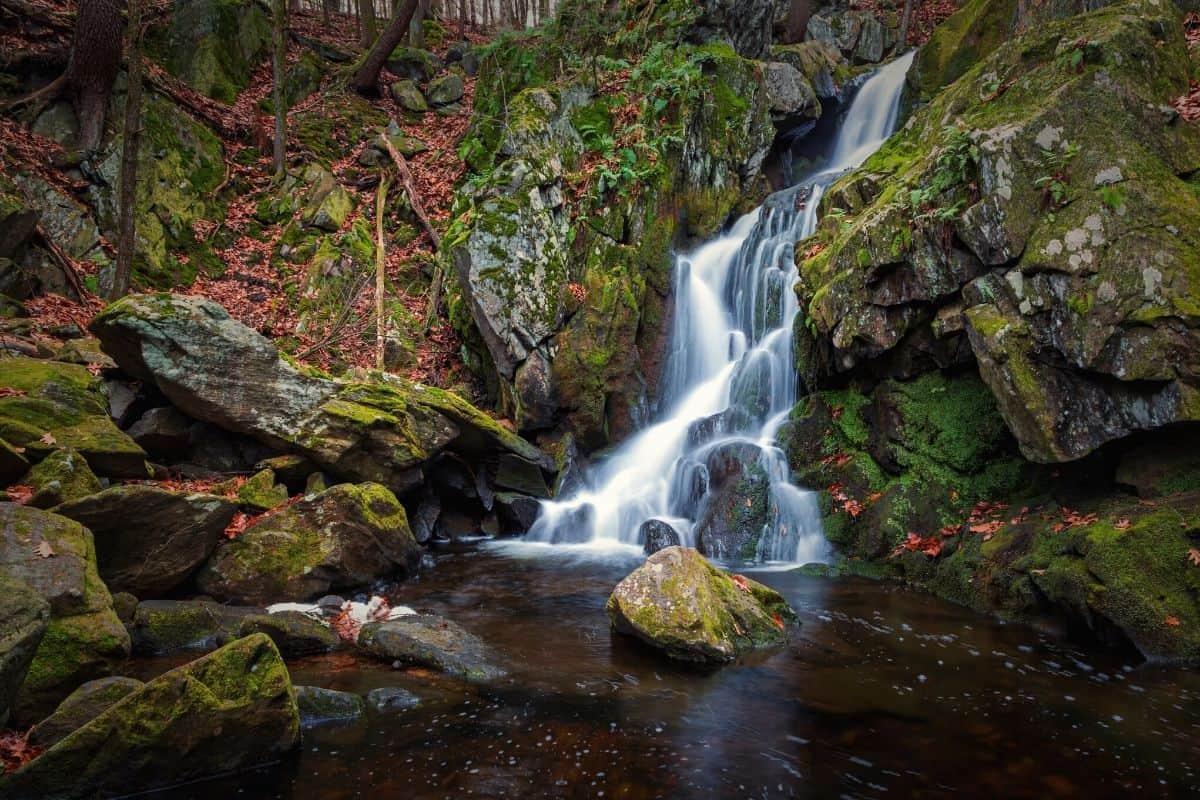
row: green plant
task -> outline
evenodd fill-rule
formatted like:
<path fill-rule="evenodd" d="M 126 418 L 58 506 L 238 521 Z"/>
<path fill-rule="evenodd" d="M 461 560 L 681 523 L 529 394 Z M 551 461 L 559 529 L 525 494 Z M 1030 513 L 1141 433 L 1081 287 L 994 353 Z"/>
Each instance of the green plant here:
<path fill-rule="evenodd" d="M 1107 185 L 1100 188 L 1098 191 L 1101 201 L 1107 206 L 1114 211 L 1119 210 L 1125 203 L 1125 192 L 1120 186 L 1112 185 Z"/>
<path fill-rule="evenodd" d="M 936 204 L 943 194 L 962 187 L 971 188 L 979 156 L 979 151 L 971 130 L 957 125 L 948 125 L 943 128 L 943 144 L 935 159 L 931 176 L 925 184 L 910 191 L 905 199 L 910 207 L 919 211 L 918 218 L 924 220 L 947 221 L 961 212 L 964 203 L 960 201 L 949 207 L 940 209 Z"/>
<path fill-rule="evenodd" d="M 1077 154 L 1079 149 L 1077 144 L 1069 144 L 1060 151 L 1055 151 L 1048 149 L 1042 149 L 1042 164 L 1049 172 L 1037 178 L 1034 182 L 1034 186 L 1043 190 L 1043 204 L 1055 209 L 1063 207 L 1067 201 L 1069 193 L 1069 179 L 1067 173 L 1067 167 Z"/>

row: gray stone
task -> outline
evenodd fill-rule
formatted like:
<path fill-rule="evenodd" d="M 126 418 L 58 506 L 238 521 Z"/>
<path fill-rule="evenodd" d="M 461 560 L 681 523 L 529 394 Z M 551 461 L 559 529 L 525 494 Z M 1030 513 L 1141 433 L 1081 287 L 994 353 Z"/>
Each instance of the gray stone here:
<path fill-rule="evenodd" d="M 193 421 L 173 406 L 149 409 L 126 432 L 141 446 L 150 453 L 159 454 L 174 454 L 182 452 L 188 445 L 190 431 Z"/>
<path fill-rule="evenodd" d="M 465 87 L 463 80 L 456 75 L 450 74 L 437 79 L 430 83 L 425 93 L 429 103 L 434 107 L 443 107 L 459 102 L 464 97 Z"/>
<path fill-rule="evenodd" d="M 768 62 L 763 65 L 763 78 L 771 110 L 776 117 L 787 117 L 798 115 L 813 118 L 820 117 L 821 107 L 813 87 L 801 72 L 793 65 L 783 62 Z"/>
<path fill-rule="evenodd" d="M 397 713 L 418 707 L 421 703 L 421 699 L 416 695 L 403 689 L 391 687 L 385 687 L 369 691 L 366 697 L 366 704 L 377 713 Z"/>
<path fill-rule="evenodd" d="M 448 619 L 433 615 L 412 615 L 385 622 L 368 624 L 362 627 L 358 641 L 359 647 L 371 655 L 388 662 L 425 667 L 443 672 L 471 682 L 490 682 L 505 676 L 506 671 L 494 663 L 494 656 L 483 641 Z"/>
<path fill-rule="evenodd" d="M 114 676 L 85 683 L 63 700 L 54 713 L 30 730 L 28 739 L 30 743 L 42 747 L 51 747 L 98 716 L 114 704 L 143 686 L 141 681 L 125 677 Z"/>
<path fill-rule="evenodd" d="M 406 110 L 416 113 L 424 113 L 430 110 L 429 104 L 414 80 L 401 80 L 391 84 L 391 92 L 394 99 Z"/>
<path fill-rule="evenodd" d="M 50 606 L 42 596 L 28 585 L 0 574 L 0 727 L 6 726 L 11 708 L 48 625 L 50 617 Z"/>
<path fill-rule="evenodd" d="M 340 639 L 326 624 L 303 613 L 295 611 L 281 611 L 276 613 L 251 615 L 242 619 L 239 629 L 239 635 L 244 636 L 259 632 L 267 634 L 274 642 L 284 656 L 290 658 L 332 651 L 340 645 Z"/>
<path fill-rule="evenodd" d="M 161 655 L 183 650 L 205 650 L 224 645 L 239 637 L 244 620 L 266 613 L 260 607 L 230 606 L 204 600 L 177 601 L 173 600 L 150 600 L 139 603 L 134 611 L 130 629 L 133 651 L 147 655 Z"/>
<path fill-rule="evenodd" d="M 363 698 L 357 694 L 310 686 L 296 685 L 295 689 L 302 727 L 310 727 L 332 723 L 343 723 L 356 721 L 365 717 L 365 704 Z"/>
<path fill-rule="evenodd" d="M 643 550 L 647 555 L 651 555 L 667 547 L 676 546 L 681 544 L 679 533 L 668 523 L 659 519 L 653 518 L 643 522 L 639 529 L 639 538 L 643 544 Z"/>

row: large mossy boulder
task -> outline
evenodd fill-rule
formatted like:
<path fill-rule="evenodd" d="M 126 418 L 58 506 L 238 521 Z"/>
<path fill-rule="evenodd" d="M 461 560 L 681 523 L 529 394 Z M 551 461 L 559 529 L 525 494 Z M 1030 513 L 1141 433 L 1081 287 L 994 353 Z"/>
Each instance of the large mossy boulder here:
<path fill-rule="evenodd" d="M 237 641 L 205 657 L 171 671 L 147 683 L 63 739 L 17 773 L 0 780 L 0 794 L 12 800 L 60 800 L 147 791 L 273 762 L 299 745 L 300 721 L 294 692 L 286 666 L 270 638 L 258 634 Z"/>
<path fill-rule="evenodd" d="M 7 724 L 9 713 L 47 627 L 50 616 L 50 605 L 36 590 L 21 582 L 5 576 L 0 576 L 0 728 Z"/>
<path fill-rule="evenodd" d="M 65 517 L 11 503 L 0 503 L 0 579 L 22 582 L 40 595 L 50 606 L 51 618 L 19 693 L 15 708 L 17 719 L 28 723 L 49 712 L 81 682 L 109 675 L 115 664 L 130 655 L 130 637 L 113 610 L 111 595 L 98 574 L 92 534 L 86 528 Z"/>
<path fill-rule="evenodd" d="M 7 389 L 0 398 L 0 438 L 12 445 L 25 448 L 25 455 L 40 459 L 60 448 L 70 448 L 81 454 L 95 473 L 102 476 L 121 478 L 145 478 L 149 475 L 145 463 L 146 453 L 128 436 L 119 430 L 109 415 L 108 402 L 102 388 L 102 381 L 82 366 L 21 357 L 0 359 L 0 388 Z"/>
<path fill-rule="evenodd" d="M 451 392 L 412 383 L 392 376 L 380 376 L 377 382 L 346 383 L 309 375 L 285 361 L 269 340 L 231 318 L 218 304 L 202 298 L 162 294 L 128 296 L 105 309 L 91 324 L 107 351 L 130 374 L 153 383 L 179 408 L 192 417 L 256 439 L 268 445 L 305 455 L 332 474 L 355 480 L 381 482 L 396 491 L 406 491 L 422 482 L 422 466 L 448 448 L 472 458 L 487 458 L 508 452 L 549 470 L 553 464 L 545 454 Z"/>
<path fill-rule="evenodd" d="M 633 636 L 676 660 L 706 664 L 728 663 L 753 650 L 783 645 L 787 640 L 786 626 L 796 618 L 783 597 L 772 589 L 740 576 L 732 576 L 713 566 L 696 550 L 680 547 L 667 547 L 650 556 L 645 563 L 621 581 L 610 596 L 606 608 L 615 631 Z"/>
<path fill-rule="evenodd" d="M 1038 462 L 1069 462 L 1134 432 L 1200 419 L 1200 401 L 1194 367 L 1200 353 L 1196 324 L 1200 207 L 1191 179 L 1200 166 L 1200 128 L 1183 121 L 1169 104 L 1188 89 L 1191 66 L 1175 7 L 1137 0 L 1035 28 L 1006 42 L 939 94 L 862 167 L 830 188 L 822 202 L 823 221 L 816 240 L 800 247 L 801 367 L 809 386 L 833 385 L 856 373 L 908 378 L 932 369 L 977 363 L 1025 457 Z"/>
<path fill-rule="evenodd" d="M 162 655 L 181 650 L 206 650 L 225 645 L 239 637 L 243 622 L 264 612 L 260 607 L 227 605 L 207 600 L 146 600 L 136 605 L 129 623 L 133 652 L 145 655 Z"/>
<path fill-rule="evenodd" d="M 57 506 L 54 511 L 87 527 L 94 536 L 100 574 L 111 591 L 128 592 L 137 596 L 158 596 L 178 587 L 211 556 L 237 508 L 226 498 L 200 493 L 174 492 L 147 485 L 121 485 Z"/>
<path fill-rule="evenodd" d="M 358 646 L 374 657 L 400 665 L 426 667 L 471 682 L 484 683 L 494 681 L 505 676 L 507 672 L 496 663 L 495 655 L 481 639 L 450 620 L 435 615 L 419 614 L 403 616 L 397 619 L 364 625 L 358 639 Z"/>
<path fill-rule="evenodd" d="M 249 85 L 252 74 L 269 51 L 271 29 L 268 8 L 252 0 L 182 0 L 175 5 L 162 42 L 154 42 L 151 49 L 161 49 L 164 63 L 168 70 L 201 94 L 229 105 L 233 104 L 241 90 Z"/>
<path fill-rule="evenodd" d="M 214 597 L 233 602 L 264 605 L 276 602 L 310 600 L 337 590 L 359 588 L 388 577 L 403 577 L 415 572 L 421 552 L 411 533 L 404 508 L 390 491 L 378 484 L 341 484 L 315 496 L 307 497 L 251 526 L 238 537 L 222 546 L 198 574 L 197 582 L 202 591 Z"/>

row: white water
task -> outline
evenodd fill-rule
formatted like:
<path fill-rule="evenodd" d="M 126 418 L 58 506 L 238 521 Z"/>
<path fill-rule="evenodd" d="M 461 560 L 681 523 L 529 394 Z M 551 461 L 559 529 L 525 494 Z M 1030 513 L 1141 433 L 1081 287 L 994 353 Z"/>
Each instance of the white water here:
<path fill-rule="evenodd" d="M 717 499 L 712 472 L 730 459 L 761 468 L 760 479 L 769 482 L 768 520 L 756 547 L 755 560 L 764 563 L 806 563 L 825 559 L 826 549 L 815 495 L 791 485 L 785 457 L 775 443 L 776 432 L 798 400 L 792 348 L 792 333 L 796 315 L 794 244 L 814 232 L 817 208 L 825 188 L 847 170 L 860 165 L 894 130 L 904 78 L 912 59 L 911 52 L 882 68 L 861 87 L 846 114 L 826 169 L 795 187 L 773 195 L 760 209 L 739 219 L 725 235 L 676 260 L 677 303 L 660 420 L 633 437 L 587 475 L 584 487 L 567 497 L 543 503 L 541 515 L 526 537 L 528 543 L 584 545 L 594 551 L 640 547 L 642 523 L 655 517 L 673 526 L 683 543 L 720 558 L 746 557 L 747 553 L 723 552 L 722 537 L 705 534 L 704 516 Z"/>

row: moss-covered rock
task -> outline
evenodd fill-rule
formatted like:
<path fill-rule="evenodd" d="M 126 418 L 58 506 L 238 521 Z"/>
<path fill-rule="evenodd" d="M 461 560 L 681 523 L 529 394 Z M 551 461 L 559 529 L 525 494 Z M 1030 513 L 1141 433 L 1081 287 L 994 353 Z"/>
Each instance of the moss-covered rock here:
<path fill-rule="evenodd" d="M 0 503 L 0 577 L 26 584 L 49 602 L 51 618 L 15 703 L 15 717 L 22 722 L 32 722 L 49 712 L 71 691 L 84 681 L 108 675 L 116 663 L 129 656 L 129 635 L 113 611 L 111 595 L 98 574 L 92 534 L 84 527 L 65 517 L 11 503 Z"/>
<path fill-rule="evenodd" d="M 48 625 L 50 614 L 50 605 L 39 593 L 25 583 L 0 574 L 0 726 L 6 725 L 10 711 Z"/>
<path fill-rule="evenodd" d="M 645 563 L 619 583 L 609 598 L 606 608 L 615 630 L 635 637 L 673 659 L 706 664 L 729 663 L 752 650 L 784 644 L 787 640 L 786 627 L 796 617 L 781 595 L 769 588 L 740 576 L 732 576 L 714 567 L 698 551 L 681 547 L 667 547 L 649 557 Z"/>
<path fill-rule="evenodd" d="M 200 93 L 229 105 L 233 104 L 241 90 L 249 85 L 251 76 L 269 50 L 271 30 L 269 13 L 264 6 L 251 0 L 185 0 L 175 6 L 161 41 L 152 41 L 149 49 L 160 53 L 167 69 Z"/>
<path fill-rule="evenodd" d="M 12 390 L 0 399 L 0 437 L 12 445 L 24 447 L 27 454 L 41 459 L 60 448 L 70 448 L 82 455 L 95 473 L 106 477 L 143 478 L 148 476 L 144 451 L 129 437 L 116 427 L 109 415 L 108 402 L 99 379 L 82 366 L 27 358 L 0 358 L 0 387 Z"/>
<path fill-rule="evenodd" d="M 198 660 L 160 676 L 113 705 L 18 772 L 0 780 L 0 791 L 8 798 L 80 798 L 117 792 L 146 791 L 241 769 L 276 760 L 299 744 L 299 715 L 288 671 L 272 641 L 262 634 L 240 640 Z"/>
<path fill-rule="evenodd" d="M 290 658 L 328 652 L 337 648 L 341 641 L 328 625 L 301 612 L 284 610 L 273 613 L 253 614 L 242 619 L 239 629 L 240 635 L 245 636 L 254 633 L 263 633 L 269 636 L 285 657 Z"/>
<path fill-rule="evenodd" d="M 296 685 L 295 689 L 302 726 L 307 727 L 330 723 L 347 723 L 362 719 L 365 715 L 366 708 L 362 696 L 353 693 L 332 690 L 318 687 Z"/>
<path fill-rule="evenodd" d="M 837 383 L 837 374 L 864 372 L 904 377 L 975 361 L 1027 458 L 1042 462 L 1071 461 L 1130 433 L 1197 418 L 1193 313 L 1197 243 L 1190 234 L 1200 223 L 1200 207 L 1187 179 L 1200 165 L 1200 130 L 1162 109 L 1187 88 L 1190 65 L 1176 13 L 1166 5 L 1128 1 L 1062 22 L 1045 23 L 1000 46 L 917 113 L 904 130 L 826 194 L 819 239 L 802 248 L 799 289 L 807 335 L 816 342 L 817 382 Z"/>
<path fill-rule="evenodd" d="M 223 545 L 197 576 L 197 583 L 205 593 L 226 601 L 262 604 L 288 600 L 300 601 L 312 599 L 335 590 L 362 587 L 382 578 L 408 575 L 415 570 L 421 554 L 409 528 L 405 511 L 390 491 L 377 484 L 342 484 L 314 497 L 305 498 L 251 526 L 236 539 Z"/>
<path fill-rule="evenodd" d="M 32 469 L 21 481 L 35 490 L 27 504 L 35 508 L 47 509 L 65 502 L 78 499 L 102 491 L 103 487 L 82 456 L 74 449 L 67 448 L 54 451 Z"/>
<path fill-rule="evenodd" d="M 286 502 L 289 496 L 287 487 L 281 483 L 276 483 L 275 472 L 269 469 L 265 469 L 256 473 L 248 479 L 237 489 L 238 504 L 252 512 L 265 512 Z"/>
<path fill-rule="evenodd" d="M 208 601 L 147 600 L 137 604 L 129 626 L 134 652 L 146 655 L 161 655 L 180 650 L 206 650 L 225 645 L 239 637 L 243 620 L 265 613 L 258 607 L 230 606 Z"/>
<path fill-rule="evenodd" d="M 51 715 L 31 729 L 28 738 L 30 743 L 43 748 L 52 746 L 102 713 L 117 702 L 143 686 L 143 682 L 131 678 L 115 676 L 87 682 L 70 694 Z"/>
<path fill-rule="evenodd" d="M 452 621 L 433 615 L 420 614 L 405 616 L 392 620 L 364 625 L 357 644 L 372 656 L 387 661 L 433 669 L 467 681 L 484 683 L 494 681 L 505 676 L 507 671 L 496 664 L 495 656 L 484 642 Z"/>

